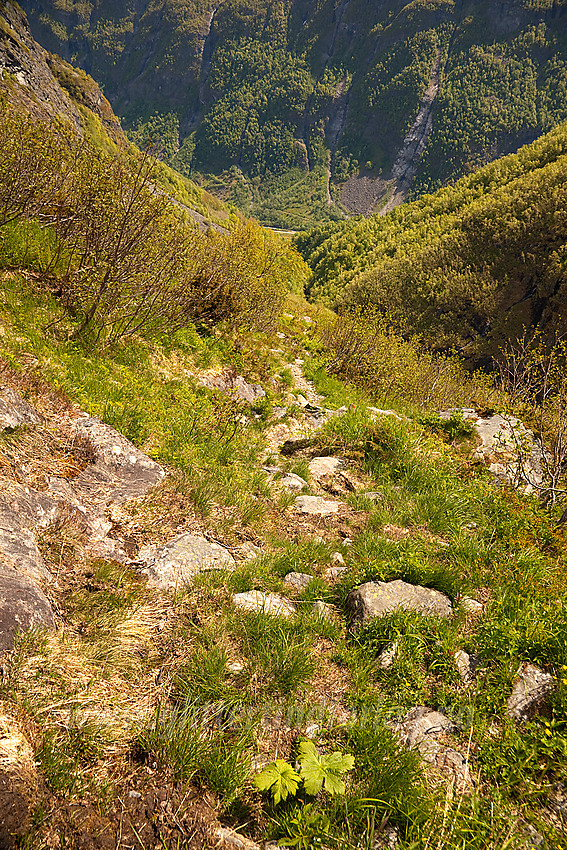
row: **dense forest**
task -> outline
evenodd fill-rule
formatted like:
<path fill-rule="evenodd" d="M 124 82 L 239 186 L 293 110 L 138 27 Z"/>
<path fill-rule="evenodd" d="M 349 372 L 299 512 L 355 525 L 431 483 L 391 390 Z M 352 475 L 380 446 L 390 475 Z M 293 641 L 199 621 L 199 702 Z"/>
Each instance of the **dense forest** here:
<path fill-rule="evenodd" d="M 353 193 L 341 193 L 341 185 L 351 175 L 386 182 L 371 203 L 388 200 L 388 180 L 433 77 L 439 82 L 432 98 L 432 128 L 428 124 L 410 189 L 416 197 L 534 139 L 567 118 L 567 3 L 563 0 L 509 0 L 503 4 L 446 0 L 388 0 L 370 5 L 361 0 L 301 0 L 261 3 L 256 0 L 228 0 L 216 7 L 203 0 L 157 0 L 151 4 L 68 0 L 24 1 L 34 34 L 45 46 L 84 68 L 100 81 L 124 125 L 139 145 L 149 142 L 161 149 L 164 159 L 186 174 L 207 174 L 214 189 L 265 222 L 302 230 L 312 222 L 342 217 Z"/>
<path fill-rule="evenodd" d="M 402 206 L 386 216 L 321 227 L 296 238 L 296 244 L 313 270 L 309 297 L 340 307 L 371 304 L 403 322 L 409 330 L 424 334 L 432 346 L 445 349 L 453 346 L 468 356 L 493 351 L 496 344 L 521 332 L 523 325 L 556 326 L 565 313 L 567 269 L 567 220 L 565 214 L 567 195 L 567 127 L 565 123 L 536 142 L 481 169 L 451 186 Z"/>

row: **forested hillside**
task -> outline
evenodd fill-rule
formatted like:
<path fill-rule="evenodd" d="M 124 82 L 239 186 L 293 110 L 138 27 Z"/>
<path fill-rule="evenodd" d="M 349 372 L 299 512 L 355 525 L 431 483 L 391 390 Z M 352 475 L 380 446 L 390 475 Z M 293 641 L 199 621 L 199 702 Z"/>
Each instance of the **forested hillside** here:
<path fill-rule="evenodd" d="M 491 352 L 503 339 L 516 336 L 526 324 L 558 327 L 567 310 L 567 221 L 565 213 L 567 197 L 567 125 L 562 125 L 536 142 L 485 167 L 451 186 L 394 210 L 389 215 L 320 228 L 296 238 L 297 245 L 313 270 L 310 298 L 343 307 L 372 304 L 406 324 L 407 330 L 422 333 L 435 348 L 455 347 L 474 358 L 483 352 Z"/>
<path fill-rule="evenodd" d="M 532 140 L 567 118 L 567 3 L 563 0 L 510 0 L 497 4 L 464 0 L 390 0 L 369 4 L 361 0 L 285 0 L 263 3 L 258 0 L 157 0 L 153 3 L 57 0 L 23 2 L 37 40 L 85 69 L 104 85 L 106 96 L 138 142 L 152 140 L 163 147 L 163 156 L 181 171 L 214 174 L 213 188 L 268 223 L 303 229 L 315 220 L 341 218 L 344 209 L 366 213 L 396 199 L 430 190 Z"/>

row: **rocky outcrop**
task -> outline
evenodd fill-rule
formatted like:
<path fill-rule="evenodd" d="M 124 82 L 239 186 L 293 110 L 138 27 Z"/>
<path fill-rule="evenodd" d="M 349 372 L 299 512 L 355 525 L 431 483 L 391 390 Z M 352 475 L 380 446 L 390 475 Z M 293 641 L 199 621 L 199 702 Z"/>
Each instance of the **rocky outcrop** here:
<path fill-rule="evenodd" d="M 352 625 L 362 624 L 375 617 L 380 617 L 400 610 L 407 611 L 415 611 L 421 614 L 431 616 L 450 617 L 452 613 L 452 606 L 449 598 L 442 593 L 433 589 L 410 584 L 400 580 L 388 582 L 368 582 L 352 590 L 347 597 L 347 607 L 350 612 Z"/>
<path fill-rule="evenodd" d="M 0 431 L 7 429 L 11 429 L 25 425 L 37 425 L 41 423 L 41 418 L 31 405 L 30 405 L 14 391 L 8 387 L 0 387 Z"/>
<path fill-rule="evenodd" d="M 14 480 L 0 477 L 0 649 L 10 648 L 17 631 L 35 626 L 53 627 L 55 620 L 48 599 L 49 587 L 53 579 L 42 557 L 38 543 L 38 535 L 54 523 L 72 522 L 76 528 L 83 547 L 93 556 L 128 561 L 122 540 L 110 536 L 112 523 L 107 516 L 107 510 L 113 506 L 143 495 L 164 477 L 164 470 L 115 430 L 95 418 L 83 416 L 67 422 L 68 446 L 80 445 L 82 458 L 89 458 L 72 478 L 49 475 L 45 476 L 45 489 L 38 490 Z M 0 411 L 3 428 L 36 428 L 42 424 L 42 417 L 12 389 L 2 388 L 0 392 Z"/>
<path fill-rule="evenodd" d="M 228 550 L 216 543 L 207 541 L 205 538 L 189 534 L 183 534 L 160 546 L 145 546 L 139 551 L 138 560 L 145 564 L 142 570 L 149 578 L 149 584 L 161 589 L 173 589 L 181 587 L 189 582 L 196 573 L 218 569 L 233 570 L 236 562 Z"/>
<path fill-rule="evenodd" d="M 231 396 L 242 403 L 252 404 L 260 398 L 264 398 L 266 394 L 263 388 L 259 385 L 249 383 L 241 376 L 230 370 L 225 370 L 221 372 L 216 372 L 210 371 L 202 374 L 200 381 L 202 385 L 210 389 L 214 389 Z"/>

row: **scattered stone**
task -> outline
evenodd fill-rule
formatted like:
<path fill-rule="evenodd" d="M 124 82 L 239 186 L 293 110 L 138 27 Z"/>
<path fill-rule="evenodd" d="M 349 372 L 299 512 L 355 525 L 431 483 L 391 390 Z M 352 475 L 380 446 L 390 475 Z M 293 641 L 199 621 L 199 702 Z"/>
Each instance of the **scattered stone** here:
<path fill-rule="evenodd" d="M 347 569 L 346 565 L 342 566 L 338 565 L 339 566 L 332 566 L 325 570 L 324 577 L 329 580 L 337 580 L 345 573 Z"/>
<path fill-rule="evenodd" d="M 532 825 L 524 821 L 521 821 L 520 825 L 523 835 L 523 839 L 522 843 L 518 848 L 518 850 L 531 850 L 542 847 L 544 844 L 545 840 L 544 836 L 537 831 Z"/>
<path fill-rule="evenodd" d="M 399 832 L 397 827 L 387 824 L 374 835 L 374 839 L 370 850 L 395 850 L 399 843 Z"/>
<path fill-rule="evenodd" d="M 260 398 L 264 398 L 266 394 L 263 388 L 259 385 L 249 383 L 241 376 L 237 375 L 231 370 L 225 370 L 220 373 L 206 372 L 201 377 L 201 384 L 210 389 L 215 389 L 228 394 L 245 403 L 252 404 Z"/>
<path fill-rule="evenodd" d="M 150 584 L 161 589 L 172 589 L 186 584 L 198 572 L 220 569 L 234 569 L 235 561 L 231 554 L 223 547 L 216 543 L 211 543 L 204 538 L 188 534 L 183 534 L 160 546 L 143 546 L 139 554 L 139 560 L 144 561 L 146 565 L 142 571 L 148 576 Z"/>
<path fill-rule="evenodd" d="M 353 626 L 363 623 L 374 617 L 379 617 L 400 610 L 413 610 L 425 615 L 445 617 L 450 617 L 452 613 L 452 606 L 450 600 L 442 593 L 433 589 L 410 584 L 399 580 L 389 582 L 368 582 L 352 590 L 347 597 L 347 606 L 350 610 Z"/>
<path fill-rule="evenodd" d="M 351 538 L 347 537 L 346 536 L 343 540 L 343 546 L 347 547 L 351 546 L 353 542 Z"/>
<path fill-rule="evenodd" d="M 240 608 L 255 612 L 263 612 L 270 615 L 288 618 L 293 617 L 296 613 L 295 607 L 287 600 L 283 597 L 277 594 L 266 594 L 260 591 L 253 590 L 251 591 L 234 594 L 232 598 L 235 605 Z"/>
<path fill-rule="evenodd" d="M 330 621 L 333 617 L 335 612 L 332 606 L 326 603 L 321 600 L 317 600 L 313 606 L 312 611 L 315 616 L 321 620 Z"/>
<path fill-rule="evenodd" d="M 315 443 L 315 437 L 298 437 L 288 439 L 281 445 L 280 452 L 285 456 L 290 456 L 297 452 L 310 447 Z"/>
<path fill-rule="evenodd" d="M 345 461 L 339 458 L 333 457 L 315 457 L 309 463 L 309 469 L 312 479 L 316 482 L 324 489 L 330 492 L 334 495 L 343 495 L 354 492 L 362 488 L 362 482 L 348 471 Z"/>
<path fill-rule="evenodd" d="M 567 818 L 567 785 L 562 782 L 557 782 L 552 787 L 548 797 L 548 801 L 549 807 L 562 817 Z"/>
<path fill-rule="evenodd" d="M 301 591 L 305 589 L 313 580 L 313 576 L 297 572 L 291 572 L 286 575 L 284 579 L 285 583 L 289 584 L 293 586 L 297 589 Z"/>
<path fill-rule="evenodd" d="M 246 541 L 238 547 L 235 553 L 240 561 L 250 561 L 255 559 L 258 555 L 261 549 L 250 541 Z"/>
<path fill-rule="evenodd" d="M 287 473 L 278 482 L 280 486 L 292 492 L 301 492 L 305 488 L 309 486 L 307 482 L 302 478 L 300 476 L 293 473 Z"/>
<path fill-rule="evenodd" d="M 507 701 L 507 712 L 508 716 L 518 722 L 522 722 L 533 717 L 538 707 L 552 690 L 553 682 L 552 676 L 529 662 L 525 662 L 521 666 L 513 685 L 512 692 Z"/>
<path fill-rule="evenodd" d="M 342 459 L 334 457 L 314 457 L 309 463 L 309 471 L 313 479 L 316 481 L 323 477 L 332 476 L 338 471 L 345 467 L 345 463 Z"/>
<path fill-rule="evenodd" d="M 132 799 L 141 799 L 142 795 L 140 792 L 134 790 L 130 790 L 128 793 L 128 797 Z"/>
<path fill-rule="evenodd" d="M 457 650 L 454 655 L 455 664 L 464 684 L 469 684 L 475 679 L 476 671 L 481 661 L 476 656 L 472 656 L 462 650 Z"/>
<path fill-rule="evenodd" d="M 445 736 L 458 732 L 458 727 L 446 715 L 425 706 L 411 708 L 402 721 L 389 722 L 389 726 L 402 744 L 412 749 L 417 749 L 424 760 L 437 769 L 456 789 L 458 793 L 472 791 L 474 786 L 467 762 L 463 755 L 451 747 L 446 745 L 443 740 Z"/>
<path fill-rule="evenodd" d="M 215 837 L 219 845 L 224 845 L 235 850 L 261 850 L 260 845 L 236 832 L 235 830 L 227 827 L 218 827 L 215 831 Z"/>
<path fill-rule="evenodd" d="M 370 416 L 371 421 L 374 421 L 378 418 L 385 416 L 392 417 L 400 421 L 407 421 L 407 417 L 403 416 L 392 410 L 385 410 L 374 407 L 368 407 L 367 410 Z"/>
<path fill-rule="evenodd" d="M 236 674 L 241 673 L 245 669 L 243 664 L 239 662 L 232 662 L 227 664 L 227 668 L 231 673 Z"/>
<path fill-rule="evenodd" d="M 392 729 L 401 742 L 409 748 L 419 748 L 421 744 L 435 738 L 458 731 L 458 727 L 445 715 L 426 706 L 418 706 L 411 709 L 405 716 L 402 721 L 394 721 L 390 724 Z"/>
<path fill-rule="evenodd" d="M 326 516 L 337 513 L 340 505 L 339 502 L 327 500 L 317 496 L 300 496 L 295 499 L 295 507 L 300 513 L 312 515 Z"/>
<path fill-rule="evenodd" d="M 272 408 L 271 414 L 274 419 L 279 420 L 285 417 L 287 413 L 287 408 L 283 407 L 276 406 Z"/>
<path fill-rule="evenodd" d="M 384 501 L 384 495 L 377 491 L 368 491 L 370 492 L 365 492 L 361 494 L 362 497 L 376 503 Z"/>
<path fill-rule="evenodd" d="M 273 465 L 266 465 L 262 466 L 262 471 L 263 471 L 267 474 L 272 476 L 279 473 L 281 469 L 277 466 Z"/>
<path fill-rule="evenodd" d="M 301 407 L 306 408 L 309 403 L 307 399 L 301 394 L 297 394 L 296 398 L 297 402 Z"/>
<path fill-rule="evenodd" d="M 377 659 L 378 667 L 381 669 L 387 669 L 391 667 L 397 658 L 399 647 L 399 641 L 396 640 L 382 650 Z"/>
<path fill-rule="evenodd" d="M 480 602 L 473 598 L 468 596 L 465 596 L 460 599 L 459 604 L 467 614 L 476 615 L 481 615 L 484 611 L 484 605 Z"/>
<path fill-rule="evenodd" d="M 339 552 L 334 552 L 331 557 L 331 562 L 333 566 L 345 566 L 344 556 Z"/>
<path fill-rule="evenodd" d="M 305 730 L 305 736 L 310 739 L 314 739 L 320 731 L 320 726 L 317 724 L 312 724 L 307 726 Z"/>
<path fill-rule="evenodd" d="M 9 387 L 0 387 L 0 431 L 28 425 L 39 425 L 42 420 L 36 410 L 17 393 Z"/>

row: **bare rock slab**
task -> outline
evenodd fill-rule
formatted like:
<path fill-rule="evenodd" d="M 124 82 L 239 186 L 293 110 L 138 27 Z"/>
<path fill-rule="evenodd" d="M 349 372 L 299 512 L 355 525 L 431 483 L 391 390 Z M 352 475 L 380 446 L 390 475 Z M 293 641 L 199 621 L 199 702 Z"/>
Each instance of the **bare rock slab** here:
<path fill-rule="evenodd" d="M 131 443 L 127 438 L 106 424 L 93 417 L 85 417 L 76 421 L 74 428 L 74 437 L 90 442 L 95 455 L 95 460 L 73 480 L 73 489 L 80 499 L 86 499 L 95 504 L 120 504 L 131 499 L 141 497 L 153 486 L 161 481 L 165 474 L 163 468 Z"/>
<path fill-rule="evenodd" d="M 0 431 L 27 425 L 39 425 L 41 422 L 41 418 L 34 408 L 12 389 L 7 387 L 0 387 Z"/>
<path fill-rule="evenodd" d="M 368 582 L 352 590 L 347 597 L 347 606 L 351 613 L 352 624 L 357 625 L 365 622 L 375 617 L 380 617 L 399 610 L 416 611 L 424 615 L 446 617 L 451 617 L 453 608 L 449 599 L 445 594 L 433 589 L 407 583 L 400 580 L 389 582 Z"/>
<path fill-rule="evenodd" d="M 522 665 L 514 682 L 511 695 L 507 698 L 507 712 L 508 716 L 518 722 L 522 722 L 532 717 L 535 713 L 538 707 L 552 690 L 553 684 L 552 676 L 531 663 L 526 662 Z"/>
<path fill-rule="evenodd" d="M 53 612 L 46 596 L 38 586 L 25 577 L 18 574 L 8 566 L 0 562 L 0 652 L 11 648 L 15 637 L 18 632 L 35 627 L 54 628 L 55 624 Z"/>
<path fill-rule="evenodd" d="M 295 499 L 295 506 L 298 511 L 303 514 L 312 515 L 326 516 L 338 513 L 340 503 L 336 501 L 327 500 L 321 497 L 315 496 L 300 496 Z"/>
<path fill-rule="evenodd" d="M 150 584 L 164 590 L 179 587 L 189 582 L 194 575 L 200 572 L 219 569 L 232 570 L 235 566 L 235 560 L 228 550 L 216 543 L 212 543 L 201 537 L 188 534 L 183 534 L 158 547 L 147 546 L 140 550 L 139 559 L 147 563 L 143 571 L 148 576 Z"/>
<path fill-rule="evenodd" d="M 242 609 L 254 612 L 262 612 L 270 615 L 283 617 L 287 619 L 293 617 L 296 613 L 295 607 L 283 597 L 277 594 L 266 594 L 257 590 L 234 594 L 232 598 L 235 605 Z"/>

